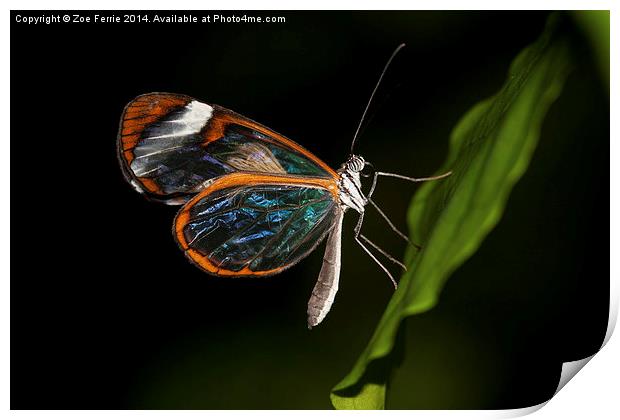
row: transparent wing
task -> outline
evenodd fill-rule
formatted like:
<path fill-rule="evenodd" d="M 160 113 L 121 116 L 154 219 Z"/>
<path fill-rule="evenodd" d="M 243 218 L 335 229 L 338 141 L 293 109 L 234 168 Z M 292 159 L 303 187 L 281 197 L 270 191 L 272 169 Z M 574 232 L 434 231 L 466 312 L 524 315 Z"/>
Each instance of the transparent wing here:
<path fill-rule="evenodd" d="M 332 229 L 340 211 L 328 181 L 266 175 L 232 174 L 218 179 L 184 206 L 175 219 L 175 232 L 177 241 L 188 257 L 203 270 L 221 276 L 263 276 L 275 274 L 291 266 L 310 253 Z"/>
<path fill-rule="evenodd" d="M 336 177 L 335 173 L 322 161 L 296 143 L 251 120 L 219 106 L 200 102 L 188 96 L 165 93 L 153 93 L 138 97 L 127 105 L 122 115 L 118 139 L 118 153 L 125 176 L 135 189 L 154 199 L 174 204 L 183 203 L 206 186 L 216 177 L 235 172 L 254 172 L 276 174 L 288 174 L 327 178 Z"/>

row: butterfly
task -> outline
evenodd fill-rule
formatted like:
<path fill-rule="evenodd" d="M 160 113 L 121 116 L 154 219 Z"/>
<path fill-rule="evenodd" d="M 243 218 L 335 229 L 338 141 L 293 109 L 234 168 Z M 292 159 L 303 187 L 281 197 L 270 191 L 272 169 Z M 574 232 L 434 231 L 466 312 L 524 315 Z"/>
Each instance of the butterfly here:
<path fill-rule="evenodd" d="M 349 158 L 336 172 L 309 151 L 293 141 L 260 124 L 221 106 L 199 101 L 189 96 L 170 93 L 150 93 L 136 97 L 126 106 L 122 114 L 117 142 L 119 161 L 126 180 L 140 193 L 152 200 L 182 206 L 174 220 L 172 234 L 190 262 L 210 274 L 223 277 L 263 277 L 277 274 L 291 267 L 309 254 L 327 237 L 322 267 L 308 304 L 308 327 L 312 328 L 322 322 L 332 306 L 338 287 L 340 271 L 342 226 L 345 211 L 352 209 L 359 214 L 354 237 L 356 241 L 387 274 L 396 288 L 395 279 L 368 247 L 373 248 L 401 267 L 406 267 L 360 233 L 367 204 L 373 205 L 394 231 L 408 240 L 371 199 L 379 176 L 390 176 L 415 182 L 441 178 L 450 174 L 427 178 L 412 178 L 396 174 L 375 171 L 371 187 L 367 194 L 363 192 L 360 176 L 365 168 L 373 166 L 362 157 L 353 153 L 353 147 L 368 107 L 364 112 L 353 141 Z M 385 71 L 402 45 L 392 54 L 379 80 L 378 87 Z"/>

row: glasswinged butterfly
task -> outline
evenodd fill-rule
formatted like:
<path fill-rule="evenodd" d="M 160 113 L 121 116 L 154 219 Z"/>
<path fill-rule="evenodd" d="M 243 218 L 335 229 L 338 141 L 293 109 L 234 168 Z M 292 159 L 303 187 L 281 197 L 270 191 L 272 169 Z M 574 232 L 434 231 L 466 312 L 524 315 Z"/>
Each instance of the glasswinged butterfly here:
<path fill-rule="evenodd" d="M 119 160 L 126 180 L 139 192 L 153 200 L 175 205 L 183 205 L 174 219 L 173 234 L 178 244 L 190 261 L 209 274 L 225 277 L 253 276 L 260 277 L 275 275 L 292 266 L 309 254 L 327 237 L 322 267 L 308 304 L 308 327 L 312 328 L 321 322 L 329 312 L 338 288 L 340 267 L 342 224 L 345 212 L 350 208 L 359 213 L 354 239 L 386 273 L 396 288 L 395 279 L 366 245 L 370 246 L 404 269 L 404 265 L 362 235 L 361 230 L 366 205 L 371 204 L 397 234 L 409 241 L 371 199 L 379 176 L 387 176 L 417 182 L 442 178 L 451 173 L 426 178 L 413 178 L 395 174 L 375 171 L 369 193 L 363 194 L 360 176 L 363 169 L 373 165 L 353 153 L 354 144 L 371 101 L 391 61 L 405 44 L 401 44 L 390 57 L 371 96 L 355 134 L 348 159 L 336 172 L 300 145 L 260 124 L 218 105 L 204 103 L 185 95 L 166 93 L 151 93 L 139 96 L 127 105 L 122 114 L 117 142 Z"/>

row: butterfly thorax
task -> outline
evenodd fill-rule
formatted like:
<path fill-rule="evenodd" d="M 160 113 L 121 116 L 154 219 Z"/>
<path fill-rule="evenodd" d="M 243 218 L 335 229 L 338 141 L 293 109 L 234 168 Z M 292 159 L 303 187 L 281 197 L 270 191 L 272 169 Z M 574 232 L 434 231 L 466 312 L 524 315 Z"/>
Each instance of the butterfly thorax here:
<path fill-rule="evenodd" d="M 355 210 L 359 213 L 363 213 L 367 200 L 361 189 L 360 173 L 363 169 L 365 165 L 365 161 L 361 156 L 351 155 L 349 159 L 342 165 L 338 171 L 339 177 L 338 185 L 339 189 L 339 198 L 342 205 L 346 208 L 351 208 Z"/>

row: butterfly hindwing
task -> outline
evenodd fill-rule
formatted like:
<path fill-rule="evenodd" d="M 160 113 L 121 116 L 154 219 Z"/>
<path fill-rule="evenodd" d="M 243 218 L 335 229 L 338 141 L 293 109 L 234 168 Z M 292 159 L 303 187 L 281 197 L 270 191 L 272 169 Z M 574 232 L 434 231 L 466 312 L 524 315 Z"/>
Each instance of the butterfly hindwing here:
<path fill-rule="evenodd" d="M 128 104 L 121 119 L 118 143 L 118 151 L 125 176 L 137 190 L 154 199 L 171 203 L 183 203 L 205 187 L 215 178 L 235 172 L 257 172 L 284 175 L 288 174 L 324 178 L 333 178 L 337 176 L 326 164 L 296 143 L 249 119 L 217 105 L 206 104 L 184 95 L 164 93 L 153 93 L 140 96 Z"/>
<path fill-rule="evenodd" d="M 299 177 L 235 173 L 218 178 L 182 208 L 175 219 L 174 232 L 178 243 L 188 258 L 205 271 L 221 276 L 265 276 L 279 273 L 294 264 L 312 251 L 331 230 L 340 211 L 334 192 L 335 184 L 327 179 L 306 179 Z"/>

